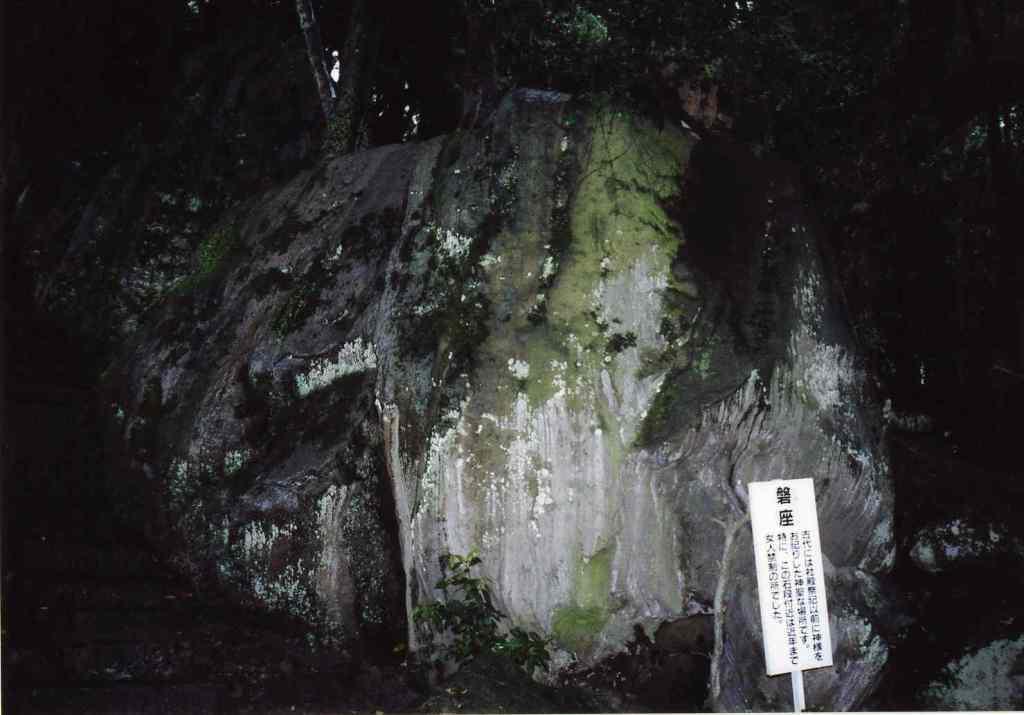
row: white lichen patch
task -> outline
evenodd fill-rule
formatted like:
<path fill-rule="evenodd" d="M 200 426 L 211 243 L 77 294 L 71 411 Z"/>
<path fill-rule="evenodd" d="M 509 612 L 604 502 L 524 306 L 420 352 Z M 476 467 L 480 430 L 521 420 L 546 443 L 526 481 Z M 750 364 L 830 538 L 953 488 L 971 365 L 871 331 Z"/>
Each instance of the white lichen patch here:
<path fill-rule="evenodd" d="M 968 523 L 961 519 L 954 519 L 948 523 L 919 532 L 910 553 L 911 558 L 918 567 L 931 573 L 938 573 L 963 563 L 981 560 L 992 556 L 997 548 L 1004 549 L 1000 545 L 1006 538 L 1004 531 L 995 525 L 978 526 Z"/>
<path fill-rule="evenodd" d="M 435 312 L 439 307 L 438 303 L 430 302 L 417 304 L 413 307 L 411 312 L 417 317 L 421 318 Z"/>
<path fill-rule="evenodd" d="M 458 439 L 458 424 L 442 432 L 435 432 L 431 434 L 426 465 L 420 484 L 420 498 L 414 508 L 414 512 L 418 511 L 423 508 L 433 509 L 438 495 L 438 488 L 445 474 L 448 457 Z"/>
<path fill-rule="evenodd" d="M 472 237 L 441 227 L 431 226 L 437 248 L 442 255 L 453 261 L 460 261 L 465 258 L 468 254 L 473 241 Z"/>
<path fill-rule="evenodd" d="M 545 478 L 543 474 L 539 474 L 538 478 L 540 482 L 537 495 L 534 501 L 534 509 L 543 511 L 555 504 L 551 489 L 550 481 L 549 477 Z"/>
<path fill-rule="evenodd" d="M 511 190 L 515 188 L 518 182 L 517 166 L 517 162 L 514 160 L 502 166 L 497 178 L 498 183 L 501 188 L 507 190 Z"/>
<path fill-rule="evenodd" d="M 887 424 L 891 425 L 897 429 L 910 432 L 923 433 L 931 431 L 934 427 L 934 421 L 930 416 L 918 413 L 906 413 L 897 411 L 893 408 L 891 399 L 886 399 L 883 406 L 883 418 Z"/>
<path fill-rule="evenodd" d="M 556 273 L 558 269 L 557 261 L 550 255 L 546 257 L 542 267 L 541 280 L 546 281 L 553 277 Z"/>
<path fill-rule="evenodd" d="M 941 678 L 931 682 L 925 694 L 926 704 L 931 708 L 945 710 L 995 710 L 1018 709 L 1024 706 L 1024 676 L 1016 673 L 1018 661 L 1024 658 L 1024 635 L 1015 639 L 996 640 L 973 653 L 966 654 L 945 666 Z"/>
<path fill-rule="evenodd" d="M 186 501 L 192 492 L 191 486 L 192 470 L 188 461 L 177 459 L 172 462 L 167 483 L 172 508 L 178 510 L 183 508 Z"/>
<path fill-rule="evenodd" d="M 487 269 L 502 263 L 502 257 L 489 253 L 482 255 L 479 261 L 480 267 Z"/>
<path fill-rule="evenodd" d="M 172 233 L 172 229 L 166 224 L 159 222 L 151 222 L 145 225 L 146 231 L 153 234 L 162 235 L 169 235 Z"/>
<path fill-rule="evenodd" d="M 307 619 L 315 618 L 315 603 L 308 585 L 308 575 L 296 564 L 289 564 L 275 574 L 257 573 L 253 575 L 251 585 L 253 594 L 270 608 L 288 612 Z"/>
<path fill-rule="evenodd" d="M 267 559 L 274 544 L 280 537 L 291 537 L 295 529 L 291 525 L 279 526 L 271 523 L 251 522 L 243 529 L 239 547 L 241 557 L 252 564 L 263 565 Z"/>
<path fill-rule="evenodd" d="M 349 576 L 342 525 L 349 487 L 333 485 L 317 500 L 316 507 L 318 536 L 321 544 L 315 579 L 315 590 L 322 603 L 326 604 L 327 611 L 337 621 L 341 622 L 344 618 L 340 612 L 344 607 L 346 601 L 345 584 Z"/>
<path fill-rule="evenodd" d="M 342 377 L 352 374 L 377 369 L 377 355 L 372 343 L 364 343 L 360 337 L 352 342 L 345 344 L 339 351 L 336 360 L 324 359 L 315 361 L 308 373 L 296 376 L 296 386 L 300 397 L 304 397 L 331 384 Z"/>
<path fill-rule="evenodd" d="M 230 548 L 237 563 L 243 566 L 246 574 L 245 579 L 254 596 L 271 608 L 281 610 L 308 620 L 316 617 L 317 603 L 311 589 L 312 574 L 302 567 L 301 563 L 288 563 L 275 567 L 273 563 L 275 548 L 281 540 L 287 540 L 296 536 L 296 527 L 290 524 L 280 525 L 263 522 L 251 522 L 242 529 L 241 536 Z"/>
<path fill-rule="evenodd" d="M 860 377 L 851 355 L 840 346 L 823 344 L 811 336 L 810 331 L 803 326 L 794 337 L 791 346 L 791 352 L 797 363 L 795 367 L 795 385 L 799 397 L 805 401 L 812 401 L 820 410 L 831 410 L 844 406 L 848 411 L 852 409 L 849 398 L 853 387 L 861 382 Z"/>
<path fill-rule="evenodd" d="M 331 485 L 328 489 L 317 501 L 317 522 L 322 534 L 333 528 L 336 513 L 342 504 L 347 491 L 347 487 L 335 485 Z"/>
<path fill-rule="evenodd" d="M 518 380 L 525 380 L 529 377 L 530 371 L 530 367 L 527 362 L 513 358 L 509 358 L 507 365 L 508 365 L 508 369 L 512 376 Z"/>
<path fill-rule="evenodd" d="M 796 282 L 796 290 L 795 301 L 803 322 L 816 329 L 820 326 L 825 298 L 822 286 L 822 278 L 818 271 L 802 269 Z M 796 226 L 792 230 L 796 232 Z"/>
<path fill-rule="evenodd" d="M 232 476 L 241 470 L 248 462 L 252 456 L 252 450 L 245 448 L 244 449 L 232 450 L 228 451 L 224 457 L 224 471 L 226 476 Z"/>
<path fill-rule="evenodd" d="M 571 385 L 567 376 L 569 368 L 568 363 L 564 361 L 552 360 L 550 363 L 551 383 L 554 391 L 551 398 L 558 400 L 564 399 L 567 395 L 574 395 L 581 385 L 582 377 L 577 375 L 573 385 Z"/>

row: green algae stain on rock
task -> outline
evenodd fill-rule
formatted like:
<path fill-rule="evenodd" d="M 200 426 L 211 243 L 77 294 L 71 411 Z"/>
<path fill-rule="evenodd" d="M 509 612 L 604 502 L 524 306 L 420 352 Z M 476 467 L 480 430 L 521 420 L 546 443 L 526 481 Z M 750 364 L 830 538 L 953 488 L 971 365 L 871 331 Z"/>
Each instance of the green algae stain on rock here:
<path fill-rule="evenodd" d="M 211 280 L 226 264 L 227 260 L 241 244 L 241 237 L 238 228 L 233 225 L 229 225 L 213 231 L 199 245 L 196 257 L 196 266 L 193 273 L 180 279 L 171 286 L 171 291 L 175 293 L 186 293 Z"/>
<path fill-rule="evenodd" d="M 568 328 L 592 311 L 594 290 L 606 276 L 629 269 L 643 256 L 653 252 L 656 257 L 652 268 L 667 274 L 679 241 L 679 231 L 660 204 L 678 193 L 681 176 L 689 155 L 689 143 L 680 133 L 661 131 L 608 111 L 599 113 L 592 119 L 590 156 L 572 202 L 570 220 L 572 240 L 564 258 L 565 265 L 549 297 L 549 315 Z M 588 337 L 597 338 L 593 325 Z"/>
<path fill-rule="evenodd" d="M 292 289 L 287 299 L 277 309 L 271 322 L 271 329 L 276 337 L 283 338 L 299 329 L 314 312 L 318 304 L 318 292 L 315 287 L 307 284 L 302 284 Z"/>
<path fill-rule="evenodd" d="M 614 547 L 605 547 L 596 552 L 588 558 L 584 558 L 579 565 L 576 584 L 577 588 L 577 600 L 580 605 L 587 608 L 607 609 L 611 582 L 611 567 L 614 551 Z"/>
<path fill-rule="evenodd" d="M 612 282 L 641 267 L 645 272 L 669 279 L 669 269 L 680 244 L 680 232 L 661 204 L 679 192 L 679 182 L 689 154 L 689 141 L 678 132 L 662 132 L 631 118 L 604 111 L 591 119 L 590 147 L 568 210 L 568 243 L 553 248 L 546 235 L 528 231 L 500 234 L 490 249 L 504 259 L 487 261 L 487 289 L 501 323 L 494 327 L 483 351 L 502 361 L 511 358 L 528 367 L 529 374 L 521 380 L 533 409 L 568 388 L 571 398 L 580 396 L 573 386 L 593 388 L 594 377 L 625 349 L 636 347 L 639 338 L 650 342 L 655 335 L 638 336 L 633 326 L 621 326 L 616 311 L 605 305 Z M 538 305 L 543 307 L 543 320 L 536 319 Z"/>
<path fill-rule="evenodd" d="M 584 557 L 579 561 L 574 580 L 573 603 L 556 609 L 552 621 L 552 631 L 557 641 L 565 647 L 578 653 L 588 650 L 610 619 L 609 597 L 611 582 L 611 565 L 615 550 L 611 547 L 604 547 L 589 557 Z"/>
<path fill-rule="evenodd" d="M 608 614 L 598 608 L 592 607 L 566 606 L 556 610 L 552 622 L 552 629 L 555 639 L 559 644 L 576 653 L 587 650 L 609 620 Z"/>

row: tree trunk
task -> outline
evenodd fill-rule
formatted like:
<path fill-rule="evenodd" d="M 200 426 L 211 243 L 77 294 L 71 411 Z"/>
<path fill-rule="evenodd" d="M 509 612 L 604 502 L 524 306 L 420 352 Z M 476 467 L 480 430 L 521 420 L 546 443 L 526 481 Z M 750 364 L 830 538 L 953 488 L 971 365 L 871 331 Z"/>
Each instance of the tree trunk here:
<path fill-rule="evenodd" d="M 340 58 L 340 73 L 338 85 L 337 116 L 331 129 L 332 136 L 330 140 L 336 150 L 346 154 L 355 150 L 360 131 L 360 127 L 367 94 L 366 71 L 371 48 L 379 40 L 380 32 L 369 32 L 365 0 L 355 0 L 352 7 L 347 36 Z"/>
<path fill-rule="evenodd" d="M 330 76 L 321 39 L 319 25 L 314 13 L 310 0 L 296 0 L 296 7 L 301 29 L 305 39 L 308 56 L 316 82 L 325 119 L 329 122 L 335 114 L 336 96 L 334 84 Z"/>

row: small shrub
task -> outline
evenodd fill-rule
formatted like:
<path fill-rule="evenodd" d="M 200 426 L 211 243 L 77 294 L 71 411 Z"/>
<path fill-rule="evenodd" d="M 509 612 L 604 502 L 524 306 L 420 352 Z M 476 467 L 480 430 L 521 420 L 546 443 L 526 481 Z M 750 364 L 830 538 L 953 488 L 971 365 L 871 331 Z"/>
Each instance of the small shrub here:
<path fill-rule="evenodd" d="M 513 626 L 506 637 L 502 638 L 494 645 L 493 651 L 507 655 L 514 662 L 532 674 L 535 668 L 547 669 L 550 659 L 550 653 L 548 649 L 550 640 L 542 637 L 535 633 Z"/>
<path fill-rule="evenodd" d="M 444 595 L 444 601 L 416 607 L 413 613 L 414 622 L 431 644 L 428 649 L 435 659 L 452 659 L 461 664 L 481 653 L 488 651 L 505 655 L 532 675 L 534 668 L 546 669 L 550 660 L 549 640 L 513 625 L 506 634 L 500 634 L 500 622 L 506 616 L 494 606 L 489 583 L 485 579 L 471 575 L 471 569 L 481 563 L 478 553 L 474 550 L 465 556 L 446 554 L 441 559 L 443 577 L 436 585 Z"/>

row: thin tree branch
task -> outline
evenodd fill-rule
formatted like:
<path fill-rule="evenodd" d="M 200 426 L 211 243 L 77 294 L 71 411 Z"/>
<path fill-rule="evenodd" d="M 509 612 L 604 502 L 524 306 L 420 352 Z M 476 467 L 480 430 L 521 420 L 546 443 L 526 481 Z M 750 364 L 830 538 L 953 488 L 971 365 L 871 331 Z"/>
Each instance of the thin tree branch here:
<path fill-rule="evenodd" d="M 319 25 L 310 0 L 296 0 L 296 8 L 300 24 L 306 43 L 307 53 L 316 82 L 325 119 L 329 121 L 333 117 L 336 104 L 336 96 L 334 84 L 330 76 L 322 43 Z"/>

